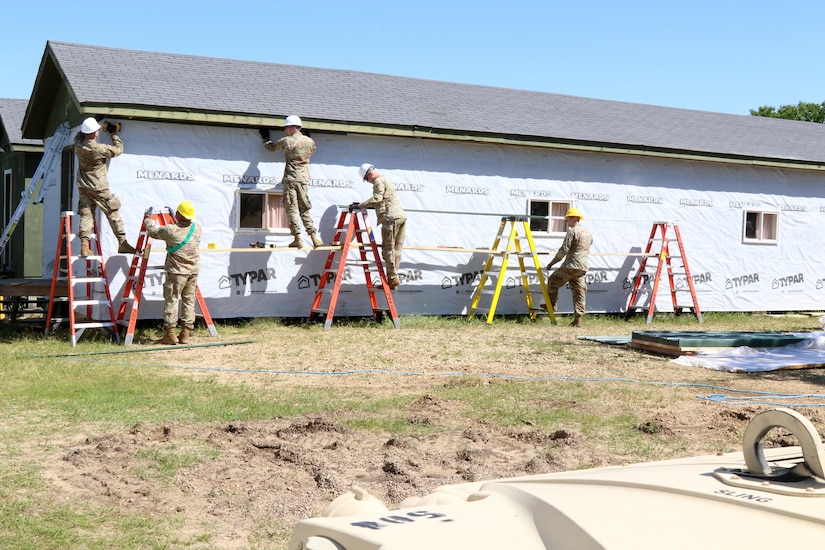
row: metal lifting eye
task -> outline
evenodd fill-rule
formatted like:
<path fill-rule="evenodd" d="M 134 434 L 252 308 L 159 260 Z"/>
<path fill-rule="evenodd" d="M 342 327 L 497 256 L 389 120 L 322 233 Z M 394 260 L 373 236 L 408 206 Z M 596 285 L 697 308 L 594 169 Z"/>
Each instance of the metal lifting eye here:
<path fill-rule="evenodd" d="M 783 428 L 791 432 L 799 442 L 805 464 L 810 472 L 821 479 L 825 477 L 825 468 L 822 463 L 825 458 L 825 449 L 816 429 L 810 421 L 802 415 L 794 410 L 783 408 L 778 408 L 761 413 L 753 418 L 746 428 L 743 439 L 743 453 L 748 473 L 755 475 L 770 476 L 775 474 L 774 470 L 769 466 L 765 458 L 762 443 L 763 438 L 772 428 L 777 427 Z"/>

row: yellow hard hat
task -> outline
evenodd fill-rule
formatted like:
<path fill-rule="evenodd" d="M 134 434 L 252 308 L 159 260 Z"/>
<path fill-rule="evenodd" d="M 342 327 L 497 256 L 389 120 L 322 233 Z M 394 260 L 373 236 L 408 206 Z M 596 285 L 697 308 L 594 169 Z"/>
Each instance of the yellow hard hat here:
<path fill-rule="evenodd" d="M 581 213 L 578 209 L 574 208 L 570 208 L 565 215 L 565 218 L 570 217 L 577 217 L 581 220 L 583 220 L 584 219 Z"/>
<path fill-rule="evenodd" d="M 177 213 L 188 220 L 192 220 L 195 215 L 195 210 L 193 205 L 189 200 L 184 200 L 178 205 L 177 209 Z"/>

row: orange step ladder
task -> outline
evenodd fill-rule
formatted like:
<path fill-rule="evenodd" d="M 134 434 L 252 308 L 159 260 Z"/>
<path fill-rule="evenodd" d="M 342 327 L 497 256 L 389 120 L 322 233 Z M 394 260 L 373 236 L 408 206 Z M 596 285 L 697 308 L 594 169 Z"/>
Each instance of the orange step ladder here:
<path fill-rule="evenodd" d="M 634 278 L 631 292 L 625 314 L 626 321 L 637 311 L 646 310 L 647 324 L 651 324 L 655 309 L 655 304 L 663 269 L 666 268 L 668 282 L 674 314 L 678 315 L 687 309 L 695 314 L 699 323 L 704 322 L 698 302 L 694 282 L 689 269 L 688 262 L 678 225 L 668 222 L 654 222 L 639 269 Z M 644 284 L 651 280 L 652 272 L 652 283 L 650 287 L 648 305 L 639 305 L 640 296 L 645 294 Z M 680 305 L 676 293 L 690 293 L 692 305 Z M 676 276 L 683 275 L 688 288 L 678 288 Z M 683 272 L 674 272 L 674 260 L 681 261 Z M 677 250 L 671 250 L 671 243 L 675 240 Z M 658 253 L 654 248 L 655 243 L 659 243 Z M 648 259 L 656 266 L 648 265 Z"/>
<path fill-rule="evenodd" d="M 116 319 L 117 323 L 126 327 L 124 338 L 124 346 L 132 345 L 142 296 L 146 271 L 150 269 L 162 269 L 162 266 L 148 266 L 151 249 L 150 239 L 142 221 L 136 245 L 137 252 L 132 259 L 120 303 Z M 199 286 L 196 289 L 196 301 L 209 332 L 210 336 L 214 337 L 218 335 L 212 319 L 201 292 Z M 151 208 L 148 212 L 157 226 L 175 224 L 174 212 L 168 206 L 156 214 Z"/>
<path fill-rule="evenodd" d="M 76 236 L 72 231 L 72 217 L 76 214 L 70 210 L 61 213 L 60 227 L 50 292 L 50 297 L 46 317 L 45 334 L 46 338 L 63 322 L 68 321 L 71 340 L 73 348 L 87 328 L 103 328 L 119 343 L 119 337 L 105 267 L 105 262 L 102 255 L 98 231 L 96 222 L 90 241 L 90 246 L 95 254 L 84 257 L 72 254 L 72 242 Z M 55 303 L 59 302 L 68 302 L 67 313 L 68 317 L 55 317 Z M 56 296 L 58 281 L 66 281 L 67 296 L 63 297 Z M 75 273 L 75 265 L 79 262 L 85 264 L 85 274 Z M 109 320 L 94 320 L 97 313 L 108 314 Z M 77 308 L 85 308 L 85 315 L 79 321 Z M 75 290 L 75 285 L 83 285 L 85 296 Z M 100 293 L 100 285 L 105 298 L 93 298 L 94 293 Z"/>
<path fill-rule="evenodd" d="M 309 317 L 310 322 L 325 316 L 324 331 L 330 328 L 333 320 L 341 283 L 344 277 L 346 265 L 360 265 L 363 269 L 368 293 L 374 319 L 380 321 L 386 313 L 392 320 L 396 329 L 400 328 L 400 322 L 386 277 L 378 245 L 375 240 L 373 232 L 369 225 L 366 210 L 343 210 L 340 214 L 336 227 L 333 242 L 342 244 L 340 249 L 333 250 L 329 253 L 312 306 Z M 347 261 L 354 237 L 358 241 L 359 261 Z M 378 298 L 379 294 L 383 296 L 387 307 L 380 307 Z M 325 306 L 321 304 L 328 298 Z"/>

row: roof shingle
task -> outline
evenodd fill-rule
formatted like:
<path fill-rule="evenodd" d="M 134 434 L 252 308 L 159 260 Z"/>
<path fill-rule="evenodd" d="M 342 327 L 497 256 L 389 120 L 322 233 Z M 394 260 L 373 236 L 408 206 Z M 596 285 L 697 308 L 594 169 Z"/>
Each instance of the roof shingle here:
<path fill-rule="evenodd" d="M 494 134 L 564 142 L 595 144 L 750 158 L 825 163 L 825 125 L 813 123 L 681 109 L 520 90 L 427 80 L 352 71 L 109 48 L 49 41 L 48 45 L 79 102 L 103 103 L 247 115 L 278 116 L 297 114 L 308 120 L 372 124 L 394 127 L 433 129 L 470 134 Z"/>

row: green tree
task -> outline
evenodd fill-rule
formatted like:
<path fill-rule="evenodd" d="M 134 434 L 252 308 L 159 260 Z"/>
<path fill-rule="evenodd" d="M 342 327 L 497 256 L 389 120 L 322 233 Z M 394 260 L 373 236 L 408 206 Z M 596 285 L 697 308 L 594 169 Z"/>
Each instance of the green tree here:
<path fill-rule="evenodd" d="M 825 122 L 825 101 L 821 103 L 812 103 L 799 101 L 798 105 L 785 105 L 781 106 L 777 109 L 771 106 L 762 106 L 755 110 L 751 109 L 749 113 L 753 116 L 759 116 L 821 123 Z"/>

